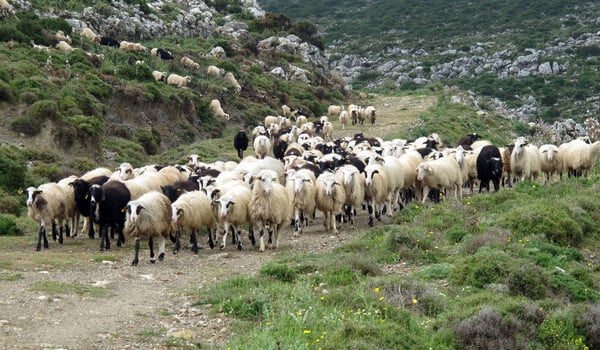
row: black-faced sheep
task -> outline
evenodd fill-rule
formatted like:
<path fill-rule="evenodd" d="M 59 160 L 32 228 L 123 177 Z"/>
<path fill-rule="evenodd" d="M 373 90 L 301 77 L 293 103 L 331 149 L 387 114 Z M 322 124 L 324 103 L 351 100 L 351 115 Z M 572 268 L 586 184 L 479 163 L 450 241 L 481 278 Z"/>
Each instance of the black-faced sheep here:
<path fill-rule="evenodd" d="M 158 239 L 159 249 L 158 261 L 164 260 L 166 239 L 169 238 L 171 229 L 171 204 L 166 196 L 159 192 L 153 191 L 147 193 L 135 200 L 128 202 L 126 206 L 126 216 L 125 225 L 123 232 L 127 238 L 133 238 L 135 241 L 135 255 L 131 265 L 135 267 L 138 263 L 140 239 L 146 239 L 149 241 L 150 255 L 150 262 L 155 263 L 153 244 L 154 237 Z"/>
<path fill-rule="evenodd" d="M 113 234 L 117 232 L 118 236 L 117 246 L 121 246 L 124 241 L 123 229 L 125 221 L 125 215 L 124 210 L 131 197 L 130 193 L 125 184 L 119 181 L 109 181 L 101 185 L 92 185 L 90 188 L 90 224 L 99 224 L 100 250 L 110 250 L 110 242 L 108 234 L 109 227 Z"/>
<path fill-rule="evenodd" d="M 188 86 L 187 85 L 191 83 L 191 77 L 187 76 L 182 76 L 172 73 L 168 76 L 167 80 L 167 84 L 170 85 L 176 86 L 180 88 L 184 88 Z"/>
<path fill-rule="evenodd" d="M 166 82 L 167 76 L 167 74 L 168 73 L 155 70 L 152 73 L 152 75 L 156 82 L 160 82 L 161 81 Z"/>
<path fill-rule="evenodd" d="M 249 210 L 250 219 L 260 227 L 260 246 L 259 251 L 265 252 L 264 233 L 265 229 L 269 234 L 269 248 L 278 248 L 279 242 L 279 231 L 285 221 L 289 219 L 291 206 L 286 189 L 278 183 L 276 178 L 268 171 L 259 173 L 254 179 Z"/>
<path fill-rule="evenodd" d="M 495 145 L 487 145 L 482 148 L 477 157 L 476 162 L 477 176 L 480 181 L 480 185 L 479 192 L 482 193 L 484 186 L 488 192 L 490 191 L 489 186 L 489 181 L 491 180 L 493 184 L 495 193 L 499 190 L 500 182 L 503 171 L 502 159 L 500 151 Z"/>
<path fill-rule="evenodd" d="M 171 204 L 172 221 L 176 228 L 175 246 L 174 253 L 178 252 L 180 248 L 180 238 L 182 229 L 186 229 L 190 230 L 190 242 L 193 244 L 191 249 L 193 253 L 198 253 L 197 234 L 201 228 L 206 227 L 210 242 L 212 239 L 212 230 L 215 223 L 215 219 L 211 210 L 211 203 L 206 194 L 200 191 L 185 192 Z M 215 244 L 211 242 L 211 247 Z"/>
<path fill-rule="evenodd" d="M 237 151 L 238 157 L 243 160 L 243 153 L 248 147 L 249 143 L 249 139 L 247 134 L 245 130 L 241 130 L 235 135 L 233 143 L 234 147 Z"/>

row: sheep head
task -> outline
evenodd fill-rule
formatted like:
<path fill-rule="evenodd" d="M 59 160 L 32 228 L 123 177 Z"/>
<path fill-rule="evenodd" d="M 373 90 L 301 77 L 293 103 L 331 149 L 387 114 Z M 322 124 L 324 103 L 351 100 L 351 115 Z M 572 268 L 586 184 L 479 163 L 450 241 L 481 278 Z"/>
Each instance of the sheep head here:
<path fill-rule="evenodd" d="M 127 205 L 126 209 L 128 220 L 132 222 L 133 223 L 135 223 L 139 217 L 140 212 L 144 209 L 144 206 L 142 205 L 137 201 L 130 201 Z"/>

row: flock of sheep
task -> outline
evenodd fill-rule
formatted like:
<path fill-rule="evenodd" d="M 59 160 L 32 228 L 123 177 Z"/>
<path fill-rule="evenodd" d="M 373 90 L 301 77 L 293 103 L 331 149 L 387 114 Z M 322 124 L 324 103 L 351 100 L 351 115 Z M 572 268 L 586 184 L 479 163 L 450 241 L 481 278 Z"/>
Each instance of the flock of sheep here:
<path fill-rule="evenodd" d="M 82 225 L 91 239 L 98 231 L 102 249 L 110 249 L 110 239 L 117 235 L 117 245 L 122 245 L 126 238 L 135 240 L 135 257 L 132 264 L 138 264 L 139 239 L 149 240 L 151 262 L 155 259 L 153 245 L 155 238 L 159 243 L 159 260 L 164 259 L 166 239 L 170 238 L 175 244 L 174 253 L 181 249 L 180 236 L 189 231 L 193 252 L 198 252 L 197 237 L 201 230 L 208 232 L 209 245 L 224 248 L 229 236 L 239 250 L 243 247 L 242 231 L 247 228 L 250 241 L 255 244 L 254 227 L 259 231 L 259 251 L 278 247 L 280 230 L 291 223 L 294 236 L 300 235 L 306 227 L 322 220 L 325 230 L 337 235 L 339 223 L 354 228 L 357 213 L 366 208 L 371 226 L 384 215 L 391 216 L 412 200 L 437 201 L 449 190 L 459 199 L 465 191 L 473 193 L 474 183 L 479 182 L 479 192 L 489 188 L 489 182 L 493 181 L 495 192 L 502 185 L 509 187 L 515 181 L 535 181 L 544 175 L 544 182 L 554 181 L 563 175 L 586 176 L 594 166 L 600 151 L 600 141 L 592 143 L 584 137 L 558 146 L 550 145 L 534 146 L 521 137 L 507 147 L 498 147 L 485 140 L 477 140 L 477 134 L 464 135 L 455 147 L 443 147 L 439 135 L 435 134 L 410 141 L 401 139 L 385 140 L 360 134 L 328 141 L 320 134 L 313 134 L 296 126 L 280 128 L 278 133 L 252 135 L 255 155 L 242 157 L 239 162 L 229 161 L 201 162 L 198 154 L 189 155 L 189 163 L 182 165 L 132 167 L 130 163 L 123 163 L 115 172 L 104 168 L 95 169 L 79 177 L 71 176 L 58 182 L 27 188 L 28 216 L 40 224 L 36 249 L 47 248 L 46 228 L 52 227 L 53 238 L 63 242 L 63 233 L 77 235 L 79 217 L 84 216 L 89 223 Z M 244 144 L 248 148 L 249 138 L 242 130 L 233 142 L 238 148 L 240 135 L 245 136 Z M 265 150 L 263 146 L 272 142 L 274 146 Z"/>

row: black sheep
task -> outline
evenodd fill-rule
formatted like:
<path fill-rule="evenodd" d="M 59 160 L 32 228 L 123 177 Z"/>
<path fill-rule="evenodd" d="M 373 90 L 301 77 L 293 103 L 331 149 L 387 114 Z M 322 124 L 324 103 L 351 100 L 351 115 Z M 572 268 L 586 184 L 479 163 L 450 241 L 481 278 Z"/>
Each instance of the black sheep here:
<path fill-rule="evenodd" d="M 248 148 L 249 140 L 247 134 L 244 130 L 240 130 L 236 135 L 234 138 L 234 147 L 237 151 L 238 152 L 238 156 L 241 160 L 243 157 L 243 151 L 244 151 Z"/>
<path fill-rule="evenodd" d="M 484 187 L 485 187 L 489 193 L 489 180 L 493 182 L 495 192 L 499 191 L 500 178 L 501 180 L 503 169 L 502 158 L 498 147 L 491 145 L 487 145 L 482 148 L 476 160 L 477 174 L 480 181 L 480 187 L 479 192 L 481 193 Z"/>
<path fill-rule="evenodd" d="M 171 52 L 165 50 L 158 47 L 156 55 L 161 59 L 164 60 L 173 60 L 174 58 Z"/>
<path fill-rule="evenodd" d="M 199 184 L 197 180 L 197 175 L 193 176 L 195 177 L 184 181 L 178 181 L 174 183 L 169 185 L 161 186 L 161 189 L 163 193 L 172 203 L 176 201 L 183 193 L 193 191 L 199 191 Z"/>
<path fill-rule="evenodd" d="M 97 185 L 90 186 L 90 225 L 97 223 L 100 227 L 100 250 L 110 250 L 110 241 L 108 235 L 108 228 L 110 227 L 113 233 L 118 232 L 118 238 L 117 245 L 120 246 L 125 242 L 123 231 L 126 216 L 124 210 L 131 198 L 130 192 L 123 182 L 117 181 L 108 181 L 101 186 Z"/>
<path fill-rule="evenodd" d="M 471 146 L 479 137 L 480 136 L 475 133 L 471 133 L 461 137 L 458 142 L 458 145 L 462 146 L 465 150 L 471 150 Z"/>
<path fill-rule="evenodd" d="M 274 142 L 273 147 L 273 154 L 276 159 L 283 160 L 286 151 L 288 146 L 288 142 L 282 139 L 278 139 Z"/>
<path fill-rule="evenodd" d="M 96 185 L 101 185 L 108 181 L 108 176 L 99 176 L 93 178 L 88 181 L 81 179 L 76 179 L 70 184 L 73 188 L 74 192 L 74 197 L 77 208 L 80 214 L 85 217 L 90 217 L 90 195 L 89 195 L 91 186 Z M 90 239 L 94 239 L 94 233 L 93 226 L 91 223 L 90 225 L 88 233 Z"/>
<path fill-rule="evenodd" d="M 120 43 L 116 40 L 110 37 L 108 37 L 102 36 L 100 40 L 100 44 L 105 46 L 109 46 L 118 48 L 120 47 Z"/>

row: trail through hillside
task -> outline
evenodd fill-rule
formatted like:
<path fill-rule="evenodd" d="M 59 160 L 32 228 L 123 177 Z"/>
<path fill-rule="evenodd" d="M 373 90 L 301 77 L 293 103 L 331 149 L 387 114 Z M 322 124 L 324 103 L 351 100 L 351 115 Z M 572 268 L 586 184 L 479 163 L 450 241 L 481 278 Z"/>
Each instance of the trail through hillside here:
<path fill-rule="evenodd" d="M 50 241 L 50 250 L 34 252 L 35 232 L 27 232 L 26 237 L 13 241 L 0 237 L 0 287 L 0 348 L 11 349 L 163 349 L 168 340 L 219 347 L 225 344 L 230 334 L 230 321 L 225 314 L 213 314 L 208 306 L 194 306 L 196 299 L 194 292 L 235 275 L 255 275 L 265 263 L 286 255 L 328 251 L 361 236 L 368 228 L 366 213 L 362 212 L 355 230 L 341 225 L 339 236 L 333 236 L 325 231 L 320 216 L 300 238 L 293 238 L 291 228 L 284 227 L 279 250 L 259 253 L 257 248 L 251 246 L 244 233 L 245 250 L 239 251 L 229 242 L 224 250 L 211 250 L 205 245 L 196 256 L 187 248 L 175 255 L 171 253 L 172 245 L 167 243 L 167 254 L 164 261 L 150 264 L 144 242 L 140 254 L 140 264 L 136 267 L 129 266 L 134 254 L 131 242 L 123 248 L 114 247 L 111 252 L 99 252 L 99 240 L 90 240 L 86 237 L 70 238 L 62 246 Z M 435 104 L 435 97 L 374 97 L 366 102 L 377 107 L 378 115 L 376 125 L 350 126 L 341 132 L 338 121 L 334 121 L 337 137 L 363 132 L 367 135 L 382 137 L 392 133 L 400 133 L 414 125 L 416 115 Z M 201 243 L 205 242 L 207 237 L 201 236 Z"/>

